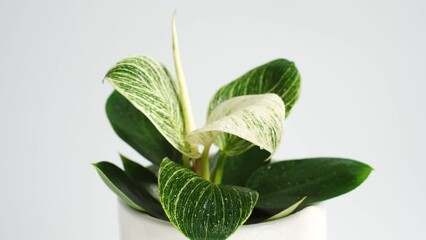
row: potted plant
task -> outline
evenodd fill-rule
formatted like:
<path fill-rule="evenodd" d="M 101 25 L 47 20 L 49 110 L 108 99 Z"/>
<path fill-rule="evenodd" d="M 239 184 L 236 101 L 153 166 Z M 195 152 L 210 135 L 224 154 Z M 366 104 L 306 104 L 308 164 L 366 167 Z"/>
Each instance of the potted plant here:
<path fill-rule="evenodd" d="M 360 185 L 368 176 L 372 169 L 368 165 L 354 160 L 339 158 L 315 158 L 280 161 L 271 161 L 271 157 L 280 143 L 285 119 L 289 114 L 299 96 L 300 88 L 300 75 L 294 63 L 284 59 L 275 60 L 255 68 L 218 90 L 210 101 L 206 124 L 200 128 L 195 128 L 184 76 L 181 65 L 175 21 L 173 16 L 173 51 L 176 74 L 176 80 L 164 65 L 149 57 L 139 56 L 125 58 L 112 67 L 105 76 L 115 89 L 106 104 L 107 115 L 115 133 L 153 164 L 149 167 L 145 167 L 121 155 L 124 170 L 107 161 L 94 164 L 100 176 L 112 191 L 116 193 L 125 205 L 120 206 L 120 217 L 139 221 L 133 228 L 141 227 L 141 234 L 154 231 L 154 235 L 121 234 L 127 239 L 156 239 L 155 235 L 177 239 L 185 236 L 190 239 L 226 239 L 241 226 L 249 235 L 242 234 L 240 240 L 262 230 L 276 232 L 281 236 L 293 223 L 298 228 L 305 223 L 304 228 L 315 226 L 315 221 L 309 224 L 310 218 L 324 222 L 323 214 L 311 205 L 349 192 Z M 324 239 L 324 235 L 316 237 L 292 237 L 292 232 L 287 239 Z M 211 155 L 210 148 L 214 144 L 219 148 L 218 152 Z M 120 222 L 122 230 L 127 228 L 134 223 Z M 293 212 L 297 213 L 284 219 Z"/>

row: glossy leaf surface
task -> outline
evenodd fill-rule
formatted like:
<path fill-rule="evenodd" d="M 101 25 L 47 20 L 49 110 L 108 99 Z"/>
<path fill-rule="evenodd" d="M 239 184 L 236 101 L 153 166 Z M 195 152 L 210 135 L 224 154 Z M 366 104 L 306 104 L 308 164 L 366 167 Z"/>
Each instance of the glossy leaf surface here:
<path fill-rule="evenodd" d="M 186 236 L 191 239 L 225 239 L 230 235 L 242 224 L 246 221 L 255 205 L 258 195 L 256 192 L 246 188 L 224 185 L 216 185 L 206 180 L 189 170 L 165 158 L 160 168 L 159 179 L 160 197 L 162 205 L 170 221 Z"/>
<path fill-rule="evenodd" d="M 287 208 L 304 197 L 308 197 L 300 206 L 304 206 L 329 199 L 346 193 L 354 189 L 362 183 L 368 176 L 373 169 L 369 166 L 360 162 L 348 159 L 336 158 L 311 158 L 313 159 L 291 160 L 278 162 L 262 167 L 252 174 L 245 187 L 258 191 L 259 197 L 256 207 L 263 208 L 282 209 Z"/>
<path fill-rule="evenodd" d="M 150 170 L 139 164 L 134 161 L 133 161 L 122 155 L 121 154 L 121 159 L 123 164 L 125 173 L 137 184 L 148 192 L 149 192 L 151 196 L 152 196 L 159 201 L 158 183 L 158 179 L 156 175 Z"/>
<path fill-rule="evenodd" d="M 280 219 L 285 217 L 293 213 L 301 204 L 306 198 L 306 196 L 299 201 L 282 211 L 277 214 L 276 214 L 271 217 L 266 220 L 269 221 Z"/>
<path fill-rule="evenodd" d="M 132 179 L 125 174 L 125 172 L 113 164 L 108 162 L 98 162 L 100 163 L 93 164 L 98 172 L 102 179 L 111 190 L 124 202 L 129 206 L 139 211 L 145 212 L 155 217 L 162 219 L 166 219 L 164 212 L 160 204 L 156 199 L 152 197 L 148 191 L 139 185 L 135 183 Z"/>
<path fill-rule="evenodd" d="M 224 156 L 224 166 L 223 171 L 222 184 L 241 186 L 245 186 L 247 180 L 253 172 L 262 166 L 269 164 L 270 160 L 268 160 L 270 153 L 264 150 L 261 150 L 257 147 L 253 147 L 248 151 L 236 156 Z"/>
<path fill-rule="evenodd" d="M 159 165 L 164 157 L 168 157 L 172 159 L 181 159 L 181 155 L 162 135 L 145 115 L 131 104 L 126 98 L 116 91 L 114 91 L 107 100 L 106 107 L 106 112 L 109 120 L 113 128 L 117 135 L 142 155 L 148 160 L 157 165 Z"/>

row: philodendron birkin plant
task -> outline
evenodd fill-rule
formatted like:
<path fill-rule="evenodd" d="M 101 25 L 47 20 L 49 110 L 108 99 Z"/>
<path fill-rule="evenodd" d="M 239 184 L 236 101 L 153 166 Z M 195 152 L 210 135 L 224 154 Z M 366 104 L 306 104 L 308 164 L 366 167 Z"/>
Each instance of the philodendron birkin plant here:
<path fill-rule="evenodd" d="M 108 186 L 125 203 L 136 211 L 170 222 L 183 234 L 190 239 L 226 239 L 243 224 L 255 224 L 282 218 L 307 206 L 341 195 L 354 189 L 366 179 L 372 170 L 368 165 L 350 159 L 326 157 L 279 161 L 271 161 L 271 156 L 276 150 L 281 140 L 285 119 L 289 114 L 298 98 L 300 90 L 300 75 L 293 62 L 283 59 L 278 59 L 255 68 L 218 90 L 209 103 L 206 124 L 200 128 L 195 127 L 183 71 L 181 66 L 175 22 L 173 19 L 173 49 L 176 78 L 162 64 L 147 56 L 136 56 L 123 59 L 108 71 L 106 78 L 115 89 L 106 104 L 106 112 L 113 129 L 121 138 L 152 163 L 152 167 L 145 167 L 121 155 L 124 170 L 108 162 L 101 162 L 94 164 L 99 174 Z M 215 154 L 210 154 L 210 148 L 214 143 L 219 149 Z"/>

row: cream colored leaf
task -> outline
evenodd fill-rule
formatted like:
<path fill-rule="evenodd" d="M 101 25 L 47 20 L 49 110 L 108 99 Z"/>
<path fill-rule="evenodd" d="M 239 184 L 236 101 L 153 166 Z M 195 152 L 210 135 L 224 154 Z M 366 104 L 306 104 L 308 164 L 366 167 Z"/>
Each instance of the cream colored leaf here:
<path fill-rule="evenodd" d="M 280 143 L 285 115 L 285 107 L 281 98 L 275 94 L 262 94 L 260 95 L 249 95 L 232 98 L 218 105 L 210 114 L 205 126 L 190 133 L 187 137 L 187 141 L 197 144 L 209 145 L 214 142 L 220 133 L 228 133 L 236 136 L 246 141 L 239 141 L 227 142 L 226 138 L 219 138 L 217 144 L 221 150 L 227 153 L 232 152 L 234 156 L 247 150 L 252 146 L 245 146 L 247 141 L 255 145 L 272 153 L 274 152 Z M 220 140 L 225 139 L 225 142 Z"/>

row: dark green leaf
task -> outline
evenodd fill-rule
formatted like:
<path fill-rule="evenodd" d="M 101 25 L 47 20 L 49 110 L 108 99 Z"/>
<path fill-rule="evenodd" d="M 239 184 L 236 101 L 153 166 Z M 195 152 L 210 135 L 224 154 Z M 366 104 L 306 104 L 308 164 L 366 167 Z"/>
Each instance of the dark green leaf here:
<path fill-rule="evenodd" d="M 368 176 L 373 169 L 369 166 L 360 162 L 348 159 L 334 158 L 314 158 L 308 159 L 283 161 L 264 166 L 259 169 L 250 176 L 246 186 L 259 192 L 259 199 L 256 206 L 260 208 L 283 209 L 287 208 L 307 195 L 307 198 L 301 205 L 301 207 L 335 197 L 351 191 L 362 183 Z"/>
<path fill-rule="evenodd" d="M 114 91 L 109 98 L 106 105 L 106 109 L 107 115 L 112 126 L 116 133 L 120 137 L 137 151 L 154 164 L 159 165 L 164 157 L 168 157 L 172 159 L 181 159 L 181 155 L 161 134 L 146 116 L 132 105 L 126 98 L 116 91 Z"/>
<path fill-rule="evenodd" d="M 222 184 L 241 186 L 245 186 L 247 180 L 252 173 L 259 168 L 269 163 L 268 159 L 270 154 L 264 150 L 260 150 L 260 148 L 255 146 L 246 152 L 240 155 L 230 157 L 225 155 L 224 158 L 224 166 L 223 171 Z M 220 154 L 220 152 L 217 153 Z"/>
<path fill-rule="evenodd" d="M 149 214 L 155 217 L 162 219 L 166 219 L 164 212 L 159 202 L 148 193 L 145 189 L 141 187 L 137 184 L 125 174 L 125 172 L 113 164 L 108 162 L 98 162 L 100 163 L 93 164 L 103 180 L 112 191 L 117 194 L 118 197 L 131 207 L 139 211 L 147 212 Z"/>
<path fill-rule="evenodd" d="M 245 225 L 257 224 L 258 223 L 263 222 L 270 217 L 279 212 L 277 211 L 273 213 L 272 214 L 262 209 L 257 208 L 255 207 L 252 212 L 249 218 L 244 224 Z"/>
<path fill-rule="evenodd" d="M 155 197 L 156 199 L 159 198 L 158 193 L 158 179 L 155 174 L 146 168 L 133 161 L 122 155 L 120 155 L 124 168 L 125 173 L 135 182 L 140 185 L 143 189 L 147 190 L 150 194 L 151 195 Z"/>
<path fill-rule="evenodd" d="M 247 220 L 256 202 L 258 195 L 256 192 L 246 188 L 224 185 L 216 185 L 202 178 L 191 171 L 165 158 L 160 167 L 159 178 L 160 198 L 167 215 L 171 222 L 185 235 L 191 239 L 225 239 L 230 235 L 242 224 Z"/>

